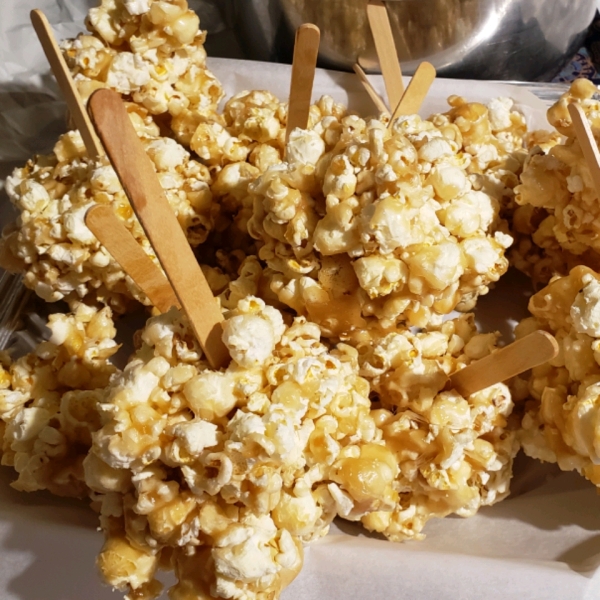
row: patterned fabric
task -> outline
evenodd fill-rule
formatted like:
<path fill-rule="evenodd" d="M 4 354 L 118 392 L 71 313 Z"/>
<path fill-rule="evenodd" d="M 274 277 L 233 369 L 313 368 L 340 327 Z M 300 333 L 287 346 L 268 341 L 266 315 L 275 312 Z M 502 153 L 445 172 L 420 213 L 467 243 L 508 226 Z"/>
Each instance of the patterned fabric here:
<path fill-rule="evenodd" d="M 573 58 L 571 62 L 552 80 L 556 82 L 570 82 L 577 78 L 582 77 L 590 79 L 596 84 L 600 84 L 600 13 L 596 12 L 596 17 L 589 29 L 585 44 Z"/>

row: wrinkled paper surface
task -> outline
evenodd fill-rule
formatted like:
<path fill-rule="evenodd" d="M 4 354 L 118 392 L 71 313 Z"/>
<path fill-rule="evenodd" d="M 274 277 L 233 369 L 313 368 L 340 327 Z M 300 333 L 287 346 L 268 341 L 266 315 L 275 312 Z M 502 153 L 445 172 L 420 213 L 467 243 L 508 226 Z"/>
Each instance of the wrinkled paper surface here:
<path fill-rule="evenodd" d="M 394 544 L 370 536 L 355 523 L 336 522 L 328 536 L 306 548 L 304 569 L 282 596 L 288 600 L 384 600 L 402 598 L 413 600 L 590 600 L 600 598 L 600 501 L 593 486 L 576 474 L 561 474 L 551 465 L 539 465 L 520 456 L 511 497 L 469 519 L 453 518 L 431 521 L 425 529 L 426 541 Z M 120 597 L 101 585 L 93 563 L 102 543 L 95 515 L 82 503 L 55 498 L 45 494 L 21 494 L 7 486 L 14 476 L 9 468 L 0 468 L 0 599 L 5 600 L 108 600 Z M 87 8 L 97 0 L 1 0 L 0 11 L 0 172 L 5 174 L 11 166 L 25 162 L 30 155 L 50 150 L 65 125 L 65 108 L 29 22 L 28 13 L 33 6 L 45 10 L 60 39 L 80 32 Z M 511 96 L 526 115 L 530 127 L 545 127 L 545 105 L 528 91 L 503 84 L 437 80 L 422 110 L 423 116 L 445 109 L 445 97 L 457 93 L 471 100 L 485 101 L 498 96 Z M 246 89 L 268 89 L 283 99 L 288 95 L 290 68 L 285 66 L 210 58 L 209 64 L 230 94 Z M 484 330 L 501 330 L 507 342 L 514 322 L 524 315 L 527 298 L 525 278 L 514 275 L 503 278 L 498 287 L 478 304 L 478 322 Z M 375 112 L 355 75 L 319 70 L 312 98 L 328 93 L 363 114 Z M 385 93 L 381 77 L 371 77 L 380 94 Z M 0 217 L 7 212 L 5 200 Z"/>

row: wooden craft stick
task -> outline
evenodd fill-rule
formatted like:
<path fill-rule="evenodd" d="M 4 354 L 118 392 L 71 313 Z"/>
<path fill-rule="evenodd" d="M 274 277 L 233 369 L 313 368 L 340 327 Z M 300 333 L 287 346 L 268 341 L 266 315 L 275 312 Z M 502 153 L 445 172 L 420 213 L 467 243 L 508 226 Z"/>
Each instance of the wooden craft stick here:
<path fill-rule="evenodd" d="M 396 107 L 390 120 L 390 125 L 397 118 L 402 115 L 410 115 L 418 113 L 427 94 L 436 77 L 436 71 L 432 64 L 427 62 L 422 62 L 417 68 L 406 89 L 400 101 Z"/>
<path fill-rule="evenodd" d="M 64 58 L 53 35 L 52 29 L 46 17 L 42 11 L 37 9 L 30 12 L 31 21 L 51 67 L 53 73 L 65 98 L 72 119 L 81 135 L 89 157 L 93 159 L 104 155 L 104 149 L 95 132 Z"/>
<path fill-rule="evenodd" d="M 293 129 L 298 128 L 307 129 L 314 80 L 320 40 L 320 30 L 315 24 L 303 24 L 297 29 L 296 34 L 292 68 L 292 72 L 286 131 L 286 142 Z"/>
<path fill-rule="evenodd" d="M 367 14 L 385 84 L 388 98 L 389 107 L 396 107 L 400 101 L 404 90 L 401 69 L 386 6 L 381 0 L 369 0 L 367 7 Z"/>
<path fill-rule="evenodd" d="M 355 72 L 358 76 L 363 86 L 380 113 L 390 117 L 390 112 L 380 95 L 377 92 L 372 85 L 363 69 L 356 63 L 353 68 Z"/>
<path fill-rule="evenodd" d="M 575 131 L 577 139 L 582 149 L 583 155 L 593 180 L 594 186 L 597 194 L 600 199 L 600 153 L 589 123 L 583 109 L 577 104 L 571 103 L 568 107 Z"/>
<path fill-rule="evenodd" d="M 161 186 L 151 161 L 147 155 L 137 135 L 119 95 L 109 89 L 100 89 L 92 95 L 88 104 L 94 124 L 126 193 L 189 320 L 193 330 L 211 366 L 216 369 L 226 366 L 230 359 L 228 351 L 222 340 L 222 316 L 218 302 L 214 297 L 208 284 Z"/>
<path fill-rule="evenodd" d="M 465 368 L 456 372 L 450 377 L 449 386 L 459 392 L 462 396 L 466 397 L 494 384 L 505 381 L 510 378 L 536 366 L 543 364 L 555 358 L 559 350 L 558 344 L 554 337 L 545 331 L 536 331 L 472 364 Z"/>
<path fill-rule="evenodd" d="M 166 312 L 173 306 L 181 307 L 179 301 L 166 277 L 150 258 L 116 215 L 109 205 L 95 205 L 88 210 L 85 216 L 85 224 L 122 268 L 146 295 L 155 307 L 162 312 Z"/>

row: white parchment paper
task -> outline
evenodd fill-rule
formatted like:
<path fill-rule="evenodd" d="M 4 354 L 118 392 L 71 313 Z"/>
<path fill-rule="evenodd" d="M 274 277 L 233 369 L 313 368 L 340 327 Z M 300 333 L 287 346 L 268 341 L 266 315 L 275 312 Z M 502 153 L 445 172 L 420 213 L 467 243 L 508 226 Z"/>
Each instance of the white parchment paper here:
<path fill-rule="evenodd" d="M 425 541 L 395 545 L 368 535 L 356 524 L 339 522 L 327 537 L 307 547 L 304 570 L 284 594 L 284 600 L 384 600 L 400 598 L 415 600 L 591 600 L 600 598 L 600 501 L 593 486 L 575 474 L 561 474 L 552 466 L 538 465 L 521 457 L 517 464 L 512 497 L 493 507 L 487 508 L 471 519 L 449 518 L 428 523 Z M 0 600 L 107 600 L 120 597 L 101 585 L 94 569 L 94 559 L 102 543 L 95 516 L 83 503 L 56 499 L 46 494 L 19 494 L 7 486 L 13 475 L 9 469 L 0 468 Z M 0 0 L 0 169 L 26 160 L 31 154 L 49 150 L 64 127 L 64 107 L 28 20 L 29 9 L 39 7 L 46 11 L 60 38 L 81 31 L 84 16 L 92 0 Z M 445 109 L 445 98 L 453 93 L 484 102 L 496 96 L 511 96 L 526 115 L 531 128 L 544 128 L 546 106 L 528 91 L 503 84 L 437 80 L 422 110 L 423 116 Z M 288 95 L 290 70 L 287 66 L 216 59 L 208 62 L 230 95 L 245 89 L 269 89 L 282 99 Z M 478 304 L 478 323 L 487 330 L 500 329 L 508 341 L 514 321 L 522 316 L 527 302 L 526 280 L 514 274 L 503 279 L 495 290 Z M 326 93 L 365 115 L 374 110 L 356 77 L 350 74 L 318 71 L 313 98 Z M 384 90 L 380 76 L 371 79 L 382 95 Z"/>

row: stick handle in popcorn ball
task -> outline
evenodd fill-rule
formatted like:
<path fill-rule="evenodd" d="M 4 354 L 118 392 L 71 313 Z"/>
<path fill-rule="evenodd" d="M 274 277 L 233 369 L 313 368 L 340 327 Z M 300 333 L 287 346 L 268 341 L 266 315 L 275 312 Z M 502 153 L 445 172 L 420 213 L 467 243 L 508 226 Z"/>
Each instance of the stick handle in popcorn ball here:
<path fill-rule="evenodd" d="M 400 116 L 418 114 L 422 104 L 428 92 L 436 77 L 436 71 L 433 65 L 427 62 L 422 62 L 416 70 L 399 102 L 394 111 L 390 120 L 390 126 L 394 120 Z"/>
<path fill-rule="evenodd" d="M 125 272 L 138 286 L 160 312 L 166 312 L 173 306 L 180 308 L 180 303 L 167 278 L 144 251 L 140 245 L 117 217 L 111 207 L 107 205 L 95 205 L 88 210 L 85 216 L 85 224 L 92 232 Z"/>
<path fill-rule="evenodd" d="M 591 174 L 597 196 L 600 198 L 600 153 L 589 123 L 583 110 L 579 105 L 572 103 L 568 107 L 575 131 L 576 137 L 581 147 L 585 161 Z"/>
<path fill-rule="evenodd" d="M 399 61 L 387 10 L 385 4 L 380 0 L 369 0 L 367 7 L 367 16 L 374 41 L 382 74 L 384 79 L 389 106 L 396 107 L 400 101 L 404 90 L 401 67 Z"/>
<path fill-rule="evenodd" d="M 226 346 L 222 342 L 222 316 L 218 301 L 213 295 L 208 284 L 161 186 L 151 161 L 147 155 L 137 135 L 119 94 L 107 89 L 100 89 L 92 95 L 88 104 L 95 127 L 106 149 L 108 156 L 170 282 L 190 322 L 192 328 L 212 368 L 218 369 L 226 366 L 230 359 Z"/>
<path fill-rule="evenodd" d="M 56 79 L 67 103 L 71 115 L 81 135 L 89 157 L 93 159 L 104 155 L 104 149 L 95 132 L 72 77 L 52 32 L 52 28 L 43 12 L 37 9 L 30 12 L 31 21 Z"/>
<path fill-rule="evenodd" d="M 294 128 L 306 129 L 308 124 L 313 85 L 320 41 L 320 30 L 316 25 L 308 23 L 300 26 L 296 32 L 289 100 L 286 133 L 286 142 Z"/>
<path fill-rule="evenodd" d="M 472 364 L 465 368 L 456 372 L 450 377 L 449 386 L 465 397 L 482 390 L 490 386 L 507 380 L 534 367 L 545 363 L 556 357 L 559 351 L 558 343 L 552 335 L 544 331 L 536 331 L 528 335 Z"/>
<path fill-rule="evenodd" d="M 382 98 L 377 92 L 369 80 L 366 74 L 359 64 L 355 63 L 353 69 L 358 76 L 364 88 L 380 113 L 390 117 L 390 112 Z"/>

